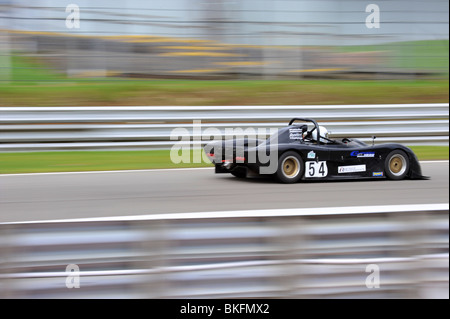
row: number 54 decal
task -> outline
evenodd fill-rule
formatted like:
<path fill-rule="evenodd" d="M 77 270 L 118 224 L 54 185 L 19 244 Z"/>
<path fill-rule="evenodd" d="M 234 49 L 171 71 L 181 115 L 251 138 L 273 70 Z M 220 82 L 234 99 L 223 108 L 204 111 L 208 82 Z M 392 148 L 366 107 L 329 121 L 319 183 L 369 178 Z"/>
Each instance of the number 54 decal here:
<path fill-rule="evenodd" d="M 328 169 L 327 166 L 326 161 L 320 161 L 318 162 L 314 161 L 310 161 L 305 163 L 305 177 L 307 178 L 314 177 L 318 177 L 318 178 L 322 177 L 326 177 L 328 173 Z"/>

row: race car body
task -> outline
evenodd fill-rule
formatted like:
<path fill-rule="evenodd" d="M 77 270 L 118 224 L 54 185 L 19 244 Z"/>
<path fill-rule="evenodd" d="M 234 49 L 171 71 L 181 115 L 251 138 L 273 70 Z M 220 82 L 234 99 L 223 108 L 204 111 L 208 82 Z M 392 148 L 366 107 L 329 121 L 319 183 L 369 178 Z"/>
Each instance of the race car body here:
<path fill-rule="evenodd" d="M 244 178 L 250 174 L 273 175 L 282 183 L 292 183 L 302 180 L 331 180 L 354 179 L 379 179 L 388 178 L 394 180 L 409 179 L 424 179 L 419 162 L 412 150 L 400 144 L 392 143 L 369 145 L 359 140 L 346 138 L 339 140 L 329 139 L 323 127 L 319 126 L 315 120 L 304 118 L 295 118 L 290 121 L 288 126 L 279 130 L 266 140 L 247 138 L 212 142 L 205 145 L 204 151 L 215 166 L 215 173 L 230 173 L 235 176 Z M 296 121 L 309 123 L 311 125 L 295 123 Z"/>

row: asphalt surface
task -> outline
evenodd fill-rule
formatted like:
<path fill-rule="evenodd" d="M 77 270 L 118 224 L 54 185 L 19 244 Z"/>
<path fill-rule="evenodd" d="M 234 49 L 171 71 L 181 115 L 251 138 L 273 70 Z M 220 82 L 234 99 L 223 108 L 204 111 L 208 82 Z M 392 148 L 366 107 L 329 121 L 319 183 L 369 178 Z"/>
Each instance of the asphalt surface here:
<path fill-rule="evenodd" d="M 278 183 L 267 178 L 238 179 L 228 174 L 214 174 L 213 168 L 112 172 L 37 174 L 0 175 L 0 222 L 25 221 L 55 219 L 117 216 L 162 213 L 194 212 L 283 208 L 328 207 L 378 205 L 449 203 L 449 162 L 422 162 L 423 175 L 431 176 L 431 180 L 415 180 L 393 181 L 384 180 L 370 181 L 311 182 L 287 185 Z"/>

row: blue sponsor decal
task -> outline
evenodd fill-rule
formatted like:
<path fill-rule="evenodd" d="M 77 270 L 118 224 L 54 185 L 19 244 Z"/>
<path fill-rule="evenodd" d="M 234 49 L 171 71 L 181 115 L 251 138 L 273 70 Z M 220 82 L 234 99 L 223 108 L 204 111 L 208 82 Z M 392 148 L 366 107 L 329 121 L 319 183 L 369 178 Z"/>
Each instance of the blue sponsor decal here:
<path fill-rule="evenodd" d="M 373 172 L 373 177 L 379 177 L 383 176 L 383 172 Z"/>
<path fill-rule="evenodd" d="M 307 158 L 310 159 L 315 159 L 316 157 L 316 153 L 313 151 L 311 151 L 307 154 Z"/>
<path fill-rule="evenodd" d="M 351 152 L 350 156 L 354 157 L 363 158 L 368 158 L 375 157 L 375 152 L 366 152 L 354 151 L 352 152 Z"/>

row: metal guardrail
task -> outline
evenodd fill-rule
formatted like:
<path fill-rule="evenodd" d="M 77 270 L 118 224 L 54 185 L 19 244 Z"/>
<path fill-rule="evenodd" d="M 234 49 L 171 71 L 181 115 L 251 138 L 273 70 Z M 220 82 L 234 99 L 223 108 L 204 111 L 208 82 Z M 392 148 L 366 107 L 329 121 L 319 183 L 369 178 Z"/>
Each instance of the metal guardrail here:
<path fill-rule="evenodd" d="M 305 298 L 448 298 L 449 264 L 449 204 L 442 204 L 296 209 L 191 213 L 8 223 L 0 223 L 0 297 L 7 298 L 260 298 L 272 297 Z M 79 288 L 68 288 L 65 281 L 75 275 L 79 280 Z M 73 264 L 79 267 L 79 272 L 66 272 L 66 267 Z M 376 274 L 378 278 L 373 281 L 368 277 Z"/>
<path fill-rule="evenodd" d="M 435 104 L 371 105 L 297 106 L 247 106 L 183 107 L 0 107 L 0 151 L 19 151 L 81 149 L 168 149 L 179 139 L 207 141 L 212 137 L 202 131 L 208 128 L 216 128 L 224 139 L 233 136 L 240 137 L 251 129 L 256 133 L 258 129 L 266 129 L 268 135 L 269 129 L 284 127 L 293 116 L 312 117 L 328 128 L 333 137 L 353 137 L 368 142 L 374 134 L 377 138 L 376 143 L 395 142 L 411 145 L 449 145 L 449 103 Z M 182 129 L 186 133 L 170 138 L 174 129 Z M 243 132 L 227 133 L 227 128 L 242 128 Z M 202 123 L 200 128 L 197 123 Z"/>

